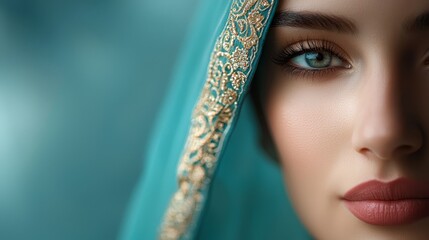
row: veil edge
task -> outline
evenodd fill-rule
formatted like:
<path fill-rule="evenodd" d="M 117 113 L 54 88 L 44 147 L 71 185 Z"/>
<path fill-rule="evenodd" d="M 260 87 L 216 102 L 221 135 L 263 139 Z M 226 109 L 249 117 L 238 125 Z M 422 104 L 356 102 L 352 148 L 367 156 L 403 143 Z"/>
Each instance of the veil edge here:
<path fill-rule="evenodd" d="M 163 220 L 160 233 L 160 239 L 164 240 L 177 239 L 192 239 L 208 193 L 224 144 L 228 139 L 245 94 L 249 86 L 259 58 L 261 46 L 271 20 L 276 4 L 276 0 L 233 0 L 231 4 L 229 14 L 223 29 L 217 39 L 209 62 L 206 79 L 198 101 L 193 112 L 191 125 L 184 150 L 180 160 L 177 173 L 178 183 L 178 188 L 171 199 Z"/>

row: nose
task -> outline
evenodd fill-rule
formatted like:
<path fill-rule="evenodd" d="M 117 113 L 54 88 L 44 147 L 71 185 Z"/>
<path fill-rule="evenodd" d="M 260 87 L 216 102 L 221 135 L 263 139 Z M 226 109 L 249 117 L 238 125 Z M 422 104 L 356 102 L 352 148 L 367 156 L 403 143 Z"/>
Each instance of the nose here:
<path fill-rule="evenodd" d="M 410 105 L 412 96 L 404 85 L 401 79 L 395 75 L 393 71 L 373 71 L 373 74 L 368 76 L 364 82 L 360 92 L 359 99 L 352 138 L 352 143 L 354 148 L 358 153 L 363 154 L 370 159 L 389 160 L 402 159 L 416 152 L 422 147 L 423 135 L 419 122 Z M 406 82 L 412 82 L 409 78 Z"/>

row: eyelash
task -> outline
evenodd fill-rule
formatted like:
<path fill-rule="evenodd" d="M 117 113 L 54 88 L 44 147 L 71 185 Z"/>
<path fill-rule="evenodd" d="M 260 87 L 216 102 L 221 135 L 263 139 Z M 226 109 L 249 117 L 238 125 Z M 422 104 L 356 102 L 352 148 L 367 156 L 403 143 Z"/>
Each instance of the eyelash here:
<path fill-rule="evenodd" d="M 349 61 L 347 61 L 345 56 L 339 49 L 336 45 L 331 42 L 324 40 L 304 40 L 291 45 L 281 50 L 276 56 L 273 60 L 273 62 L 281 66 L 286 71 L 292 74 L 300 77 L 313 79 L 339 70 L 340 69 L 344 69 L 344 67 L 330 67 L 318 69 L 305 69 L 291 64 L 291 60 L 295 57 L 310 52 L 326 52 L 338 58 L 347 65 L 350 66 Z M 345 68 L 348 69 L 349 67 Z"/>

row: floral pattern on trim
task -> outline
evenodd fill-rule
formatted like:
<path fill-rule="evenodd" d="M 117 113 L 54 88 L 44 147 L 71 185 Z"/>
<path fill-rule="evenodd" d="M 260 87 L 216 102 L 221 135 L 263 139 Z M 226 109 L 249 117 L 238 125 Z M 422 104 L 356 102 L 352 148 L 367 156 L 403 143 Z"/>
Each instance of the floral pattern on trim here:
<path fill-rule="evenodd" d="M 198 217 L 197 216 L 203 206 L 204 193 L 213 176 L 222 147 L 240 101 L 254 61 L 259 48 L 259 42 L 274 4 L 274 0 L 233 0 L 228 18 L 224 29 L 216 41 L 208 68 L 208 75 L 198 102 L 193 112 L 192 123 L 183 155 L 178 168 L 178 181 L 179 187 L 173 197 L 167 210 L 161 230 L 160 237 L 163 240 L 181 239 L 185 236 Z"/>

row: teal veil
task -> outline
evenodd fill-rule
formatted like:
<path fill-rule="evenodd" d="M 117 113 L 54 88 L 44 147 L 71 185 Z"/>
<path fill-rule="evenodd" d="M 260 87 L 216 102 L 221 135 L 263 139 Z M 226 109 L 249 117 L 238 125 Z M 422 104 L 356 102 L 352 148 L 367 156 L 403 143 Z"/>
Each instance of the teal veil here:
<path fill-rule="evenodd" d="M 202 3 L 193 23 L 192 30 L 184 48 L 163 108 L 161 109 L 151 144 L 148 149 L 142 176 L 135 193 L 120 238 L 126 240 L 155 239 L 309 239 L 309 236 L 298 220 L 288 200 L 278 164 L 270 159 L 262 148 L 259 138 L 260 127 L 253 104 L 247 94 L 262 50 L 262 46 L 277 4 L 275 0 L 232 0 L 228 1 L 208 0 Z"/>

